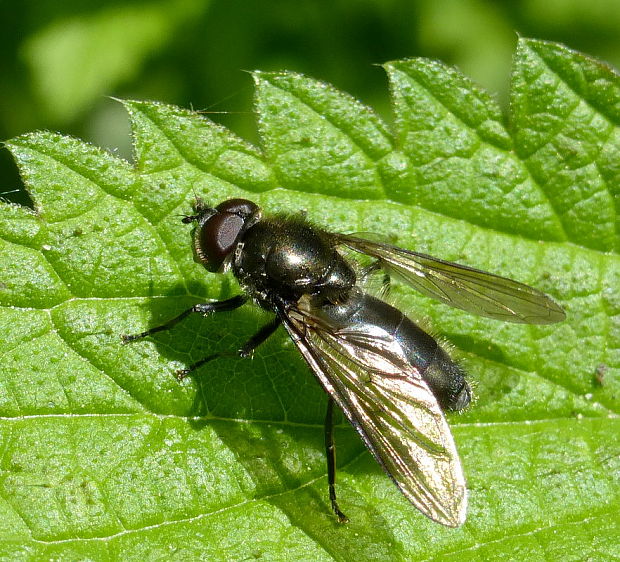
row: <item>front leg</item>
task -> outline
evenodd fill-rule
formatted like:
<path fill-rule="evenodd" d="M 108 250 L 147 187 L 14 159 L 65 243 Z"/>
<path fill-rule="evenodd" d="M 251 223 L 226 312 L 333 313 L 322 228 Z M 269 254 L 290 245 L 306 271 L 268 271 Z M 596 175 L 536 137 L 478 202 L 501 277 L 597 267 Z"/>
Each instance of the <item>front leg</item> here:
<path fill-rule="evenodd" d="M 243 305 L 249 298 L 244 295 L 238 295 L 227 300 L 208 303 L 198 303 L 162 325 L 158 326 L 137 334 L 128 335 L 124 334 L 120 338 L 126 343 L 152 335 L 158 332 L 170 329 L 179 322 L 184 319 L 192 313 L 197 312 L 205 315 L 216 312 L 233 310 Z"/>

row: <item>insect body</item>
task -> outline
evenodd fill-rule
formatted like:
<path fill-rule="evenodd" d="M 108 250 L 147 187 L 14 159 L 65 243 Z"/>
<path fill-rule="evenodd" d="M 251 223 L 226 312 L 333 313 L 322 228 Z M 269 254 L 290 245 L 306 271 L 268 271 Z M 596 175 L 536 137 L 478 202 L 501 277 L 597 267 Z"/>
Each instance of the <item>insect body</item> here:
<path fill-rule="evenodd" d="M 328 395 L 325 432 L 329 493 L 333 511 L 341 522 L 348 521 L 337 502 L 335 490 L 335 451 L 332 419 L 334 402 L 340 407 L 372 454 L 410 502 L 434 521 L 456 527 L 465 521 L 467 495 L 462 469 L 443 410 L 461 410 L 469 404 L 472 395 L 463 372 L 434 339 L 395 308 L 361 290 L 360 280 L 377 270 L 396 275 L 425 294 L 472 313 L 508 321 L 527 323 L 552 323 L 565 319 L 564 311 L 545 294 L 516 281 L 360 237 L 332 233 L 311 225 L 301 216 L 264 217 L 256 204 L 245 199 L 230 199 L 211 209 L 198 200 L 194 215 L 184 217 L 183 222 L 197 224 L 194 233 L 195 259 L 211 272 L 233 271 L 244 292 L 226 301 L 198 304 L 165 324 L 123 339 L 128 342 L 169 328 L 193 312 L 207 313 L 238 308 L 250 298 L 276 315 L 237 352 L 246 358 L 282 324 Z M 341 247 L 374 257 L 374 263 L 364 271 L 340 252 Z M 204 358 L 176 374 L 180 379 L 221 354 Z"/>

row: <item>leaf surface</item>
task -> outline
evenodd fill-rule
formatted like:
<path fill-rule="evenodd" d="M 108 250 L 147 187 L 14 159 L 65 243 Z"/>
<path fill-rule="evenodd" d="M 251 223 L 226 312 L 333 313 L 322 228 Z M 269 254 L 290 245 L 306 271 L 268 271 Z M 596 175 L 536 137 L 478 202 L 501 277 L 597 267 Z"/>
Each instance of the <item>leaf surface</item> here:
<path fill-rule="evenodd" d="M 135 136 L 135 166 L 79 141 L 42 131 L 8 141 L 37 209 L 0 205 L 0 557 L 14 560 L 67 559 L 275 559 L 324 560 L 377 559 L 609 559 L 617 547 L 619 526 L 620 264 L 618 249 L 620 79 L 608 66 L 559 45 L 522 38 L 515 56 L 508 126 L 493 99 L 452 68 L 421 58 L 386 64 L 396 118 L 392 129 L 358 101 L 321 82 L 291 73 L 255 73 L 257 114 L 263 147 L 257 149 L 198 114 L 157 103 L 126 102 Z M 179 385 L 173 371 L 216 351 L 235 349 L 271 317 L 251 306 L 211 318 L 190 317 L 168 332 L 123 346 L 119 336 L 162 323 L 197 302 L 230 297 L 239 290 L 232 278 L 210 274 L 193 262 L 189 230 L 179 216 L 190 212 L 195 193 L 215 203 L 229 197 L 250 197 L 269 212 L 305 210 L 315 223 L 340 232 L 375 231 L 398 245 L 508 276 L 546 291 L 565 307 L 569 320 L 554 326 L 507 325 L 448 308 L 395 284 L 393 302 L 450 343 L 470 374 L 477 399 L 465 413 L 449 417 L 468 481 L 470 503 L 467 524 L 454 531 L 425 520 L 399 493 L 344 422 L 337 429 L 340 504 L 353 521 L 341 527 L 329 511 L 322 440 L 325 396 L 284 334 L 279 332 L 247 362 L 224 358 L 202 369 L 199 377 Z"/>

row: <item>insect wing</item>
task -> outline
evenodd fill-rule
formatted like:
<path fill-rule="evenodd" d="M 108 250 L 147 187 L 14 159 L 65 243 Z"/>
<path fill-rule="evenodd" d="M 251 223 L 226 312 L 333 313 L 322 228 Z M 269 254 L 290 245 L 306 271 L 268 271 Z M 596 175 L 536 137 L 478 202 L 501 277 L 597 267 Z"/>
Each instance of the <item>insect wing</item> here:
<path fill-rule="evenodd" d="M 549 324 L 559 322 L 565 319 L 565 314 L 562 308 L 545 294 L 525 284 L 480 270 L 389 245 L 353 236 L 337 235 L 337 241 L 354 250 L 377 258 L 384 270 L 398 277 L 423 294 L 457 308 L 475 314 L 509 322 L 533 324 Z"/>
<path fill-rule="evenodd" d="M 311 312 L 295 309 L 279 313 L 283 323 L 304 358 L 324 388 L 340 407 L 379 463 L 413 505 L 434 521 L 453 527 L 461 525 L 465 519 L 467 501 L 465 480 L 450 430 L 436 399 L 418 372 L 406 359 L 399 344 L 383 329 L 371 325 L 351 326 L 341 330 L 333 330 L 312 316 Z"/>

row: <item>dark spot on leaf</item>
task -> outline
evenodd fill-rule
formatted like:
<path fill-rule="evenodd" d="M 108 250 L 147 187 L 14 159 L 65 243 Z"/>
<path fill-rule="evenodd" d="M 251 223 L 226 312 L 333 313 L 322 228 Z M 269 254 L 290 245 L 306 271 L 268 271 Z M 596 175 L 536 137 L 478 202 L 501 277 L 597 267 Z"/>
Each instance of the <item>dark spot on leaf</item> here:
<path fill-rule="evenodd" d="M 598 386 L 603 386 L 605 383 L 605 377 L 608 371 L 609 367 L 605 364 L 599 364 L 595 370 L 593 383 Z"/>

